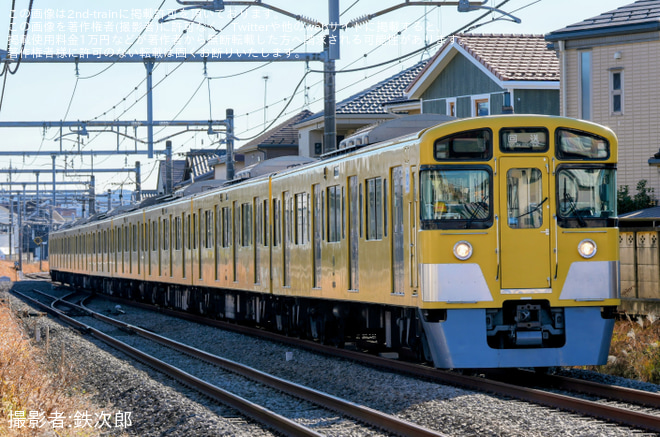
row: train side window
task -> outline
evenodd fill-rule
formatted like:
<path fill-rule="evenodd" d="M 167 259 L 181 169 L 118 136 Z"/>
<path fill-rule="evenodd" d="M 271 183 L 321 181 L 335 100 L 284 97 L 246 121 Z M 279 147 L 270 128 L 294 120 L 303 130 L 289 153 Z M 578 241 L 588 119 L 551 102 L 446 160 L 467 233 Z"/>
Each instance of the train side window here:
<path fill-rule="evenodd" d="M 295 244 L 299 245 L 309 243 L 309 199 L 307 193 L 299 193 L 295 195 L 296 213 Z"/>
<path fill-rule="evenodd" d="M 198 227 L 197 214 L 193 212 L 192 217 L 192 224 L 191 237 L 192 243 L 191 248 L 196 250 L 197 246 L 197 225 Z"/>
<path fill-rule="evenodd" d="M 138 228 L 136 224 L 132 225 L 133 231 L 133 245 L 132 247 L 133 251 L 137 251 L 138 247 L 138 234 L 137 230 Z"/>
<path fill-rule="evenodd" d="M 222 207 L 222 247 L 226 248 L 230 246 L 231 236 L 231 216 L 229 207 Z"/>
<path fill-rule="evenodd" d="M 270 244 L 269 240 L 270 236 L 269 231 L 269 222 L 270 218 L 269 215 L 268 200 L 264 200 L 263 203 L 263 209 L 264 213 L 263 215 L 264 223 L 263 221 L 264 237 L 264 246 L 269 246 Z"/>
<path fill-rule="evenodd" d="M 174 218 L 174 250 L 180 250 L 181 248 L 181 218 L 177 216 L 177 217 Z"/>
<path fill-rule="evenodd" d="M 158 230 L 156 225 L 156 221 L 150 223 L 151 229 L 152 230 L 151 234 L 152 238 L 152 251 L 156 251 L 158 247 L 157 245 L 158 241 Z"/>
<path fill-rule="evenodd" d="M 169 250 L 170 248 L 170 235 L 169 218 L 164 218 L 162 224 L 163 222 L 162 230 L 163 228 L 163 249 L 165 250 Z"/>
<path fill-rule="evenodd" d="M 250 246 L 252 243 L 252 205 L 248 203 L 241 204 L 241 245 L 245 247 L 246 246 Z"/>
<path fill-rule="evenodd" d="M 213 215 L 213 211 L 208 209 L 205 213 L 205 226 L 204 247 L 208 249 L 213 247 L 213 226 L 214 222 Z"/>
<path fill-rule="evenodd" d="M 280 243 L 281 239 L 281 201 L 278 199 L 273 199 L 273 246 L 277 247 Z"/>
<path fill-rule="evenodd" d="M 437 161 L 455 160 L 489 160 L 492 156 L 492 133 L 490 129 L 477 129 L 458 133 L 436 140 L 434 144 L 434 156 Z"/>
<path fill-rule="evenodd" d="M 384 210 L 383 219 L 383 234 L 386 238 L 388 234 L 388 213 L 387 215 L 388 207 L 388 183 L 387 179 L 383 179 L 383 212 Z"/>
<path fill-rule="evenodd" d="M 341 192 L 341 187 L 338 185 L 334 186 L 328 187 L 327 191 L 328 213 L 328 229 L 327 234 L 328 242 L 339 242 L 341 238 L 342 217 Z"/>
<path fill-rule="evenodd" d="M 366 207 L 367 217 L 367 240 L 381 240 L 383 236 L 382 227 L 383 222 L 382 195 L 382 179 L 381 177 L 366 180 L 367 194 L 367 203 Z"/>

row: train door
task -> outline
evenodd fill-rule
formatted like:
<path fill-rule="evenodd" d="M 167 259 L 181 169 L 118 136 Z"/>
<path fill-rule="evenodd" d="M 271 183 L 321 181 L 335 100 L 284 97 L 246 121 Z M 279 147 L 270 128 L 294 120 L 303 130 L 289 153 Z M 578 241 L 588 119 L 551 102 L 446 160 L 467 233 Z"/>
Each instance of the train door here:
<path fill-rule="evenodd" d="M 404 186 L 404 182 L 403 171 L 401 167 L 396 167 L 392 169 L 391 181 L 392 180 L 391 196 L 392 200 L 391 204 L 392 210 L 392 273 L 392 293 L 397 294 L 404 294 L 404 268 L 405 264 L 404 255 L 404 198 L 403 194 Z"/>
<path fill-rule="evenodd" d="M 187 276 L 187 268 L 186 268 L 189 256 L 190 244 L 190 215 L 183 212 L 181 217 L 183 225 L 182 234 L 181 266 L 181 271 L 182 277 L 184 280 Z"/>
<path fill-rule="evenodd" d="M 291 194 L 288 192 L 284 192 L 283 195 L 284 206 L 283 223 L 284 228 L 283 231 L 283 237 L 282 241 L 283 247 L 283 286 L 291 286 L 290 266 L 291 262 L 291 249 L 293 229 L 293 203 Z"/>
<path fill-rule="evenodd" d="M 233 282 L 238 282 L 238 247 L 240 243 L 241 230 L 240 223 L 241 225 L 240 209 L 240 205 L 234 200 L 233 205 L 233 236 L 234 234 L 232 249 L 232 272 Z"/>
<path fill-rule="evenodd" d="M 313 236 L 314 240 L 313 245 L 313 288 L 321 288 L 322 266 L 322 250 L 321 252 L 323 236 L 323 204 L 324 206 L 323 191 L 318 183 L 313 186 Z"/>
<path fill-rule="evenodd" d="M 359 229 L 360 226 L 359 197 L 358 183 L 357 176 L 350 176 L 348 182 L 348 192 L 349 203 L 348 218 L 349 230 L 348 234 L 349 242 L 349 290 L 354 291 L 359 291 L 359 238 L 360 234 Z"/>
<path fill-rule="evenodd" d="M 410 243 L 409 247 L 410 252 L 409 257 L 410 287 L 417 290 L 418 284 L 417 249 L 416 250 L 417 237 L 417 224 L 419 215 L 417 211 L 418 187 L 418 174 L 416 170 L 416 166 L 411 166 L 411 182 L 413 197 L 412 195 L 412 200 L 409 204 L 409 229 L 410 233 L 409 238 Z"/>
<path fill-rule="evenodd" d="M 501 287 L 508 290 L 523 289 L 548 289 L 551 285 L 551 238 L 550 234 L 551 224 L 550 212 L 548 163 L 547 158 L 508 158 L 501 159 L 500 206 L 500 216 L 501 252 Z"/>
<path fill-rule="evenodd" d="M 260 283 L 260 257 L 261 253 L 260 246 L 262 245 L 263 237 L 263 215 L 262 206 L 260 198 L 256 197 L 253 201 L 253 209 L 255 212 L 255 219 L 253 225 L 253 234 L 255 237 L 253 240 L 253 260 L 254 268 L 253 281 L 256 285 Z"/>

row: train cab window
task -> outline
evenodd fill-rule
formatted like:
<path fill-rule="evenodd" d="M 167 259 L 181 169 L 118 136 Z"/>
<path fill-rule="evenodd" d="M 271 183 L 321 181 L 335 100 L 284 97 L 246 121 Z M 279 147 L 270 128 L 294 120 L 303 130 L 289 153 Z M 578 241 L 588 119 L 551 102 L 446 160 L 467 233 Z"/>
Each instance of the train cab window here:
<path fill-rule="evenodd" d="M 608 159 L 610 154 L 609 143 L 605 138 L 584 132 L 565 128 L 561 128 L 556 130 L 556 148 L 557 158 L 565 160 L 603 160 Z"/>
<path fill-rule="evenodd" d="M 422 229 L 467 229 L 471 228 L 482 229 L 492 226 L 492 174 L 489 168 L 466 168 L 447 167 L 443 168 L 422 168 L 420 175 L 420 192 Z"/>
<path fill-rule="evenodd" d="M 516 153 L 543 152 L 547 151 L 549 147 L 548 140 L 549 136 L 547 128 L 539 128 L 533 127 L 531 128 L 506 128 L 500 130 L 500 148 L 503 152 Z"/>
<path fill-rule="evenodd" d="M 492 133 L 490 129 L 478 129 L 476 130 L 466 131 L 441 138 L 435 141 L 434 146 L 434 156 L 437 161 L 455 160 L 489 160 L 492 155 Z"/>
<path fill-rule="evenodd" d="M 617 206 L 617 191 L 615 177 L 616 169 L 612 166 L 591 166 L 563 165 L 557 169 L 557 193 L 558 225 L 567 228 L 616 226 Z"/>

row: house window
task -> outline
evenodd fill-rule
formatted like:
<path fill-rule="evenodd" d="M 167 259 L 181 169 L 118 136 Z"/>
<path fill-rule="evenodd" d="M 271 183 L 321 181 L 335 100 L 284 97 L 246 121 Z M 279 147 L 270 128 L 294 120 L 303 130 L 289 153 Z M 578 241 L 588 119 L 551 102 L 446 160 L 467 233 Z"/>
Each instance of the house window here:
<path fill-rule="evenodd" d="M 615 70 L 611 72 L 611 86 L 610 90 L 611 98 L 611 106 L 612 114 L 618 115 L 623 114 L 623 70 Z"/>
<path fill-rule="evenodd" d="M 591 120 L 591 105 L 592 69 L 592 59 L 590 51 L 584 51 L 579 53 L 579 64 L 580 72 L 579 70 L 580 80 L 580 118 L 587 120 Z"/>
<path fill-rule="evenodd" d="M 489 99 L 487 98 L 481 98 L 473 100 L 474 104 L 474 111 L 473 115 L 476 116 L 488 116 L 489 114 Z"/>
<path fill-rule="evenodd" d="M 447 99 L 447 101 L 446 114 L 453 117 L 456 117 L 456 99 L 454 98 L 452 99 Z"/>

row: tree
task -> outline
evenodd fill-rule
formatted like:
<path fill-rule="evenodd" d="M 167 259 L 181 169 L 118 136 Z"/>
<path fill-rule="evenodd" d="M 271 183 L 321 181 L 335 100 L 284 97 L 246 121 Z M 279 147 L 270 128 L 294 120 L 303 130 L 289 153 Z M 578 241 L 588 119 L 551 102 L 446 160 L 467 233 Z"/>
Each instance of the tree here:
<path fill-rule="evenodd" d="M 656 205 L 656 201 L 654 193 L 654 188 L 647 187 L 647 180 L 643 179 L 638 182 L 636 188 L 637 192 L 632 198 L 630 195 L 628 186 L 620 186 L 617 195 L 617 206 L 618 214 L 622 214 L 647 208 L 652 207 Z"/>

